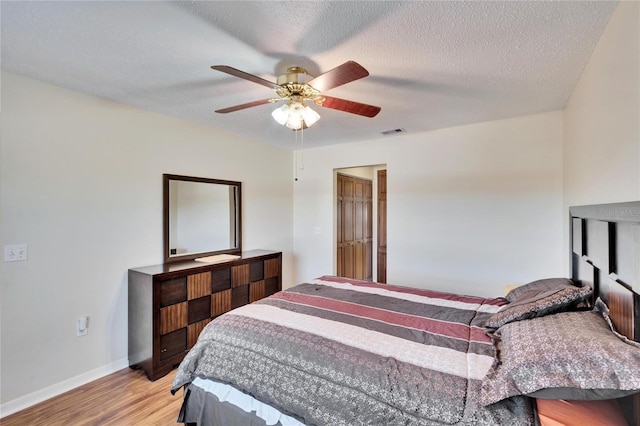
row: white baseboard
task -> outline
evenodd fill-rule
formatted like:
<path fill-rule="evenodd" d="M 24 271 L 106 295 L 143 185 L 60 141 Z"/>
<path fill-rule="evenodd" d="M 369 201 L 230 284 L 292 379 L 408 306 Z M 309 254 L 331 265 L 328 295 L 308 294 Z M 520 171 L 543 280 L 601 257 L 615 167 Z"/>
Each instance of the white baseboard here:
<path fill-rule="evenodd" d="M 87 372 L 23 396 L 7 402 L 0 405 L 0 419 L 27 408 L 78 387 L 113 373 L 129 366 L 128 359 L 125 358 Z"/>

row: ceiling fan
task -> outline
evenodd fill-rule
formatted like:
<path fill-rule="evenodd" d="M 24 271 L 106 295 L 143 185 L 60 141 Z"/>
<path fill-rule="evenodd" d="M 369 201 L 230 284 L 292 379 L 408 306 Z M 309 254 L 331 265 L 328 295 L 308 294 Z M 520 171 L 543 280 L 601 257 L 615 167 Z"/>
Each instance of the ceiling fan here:
<path fill-rule="evenodd" d="M 367 117 L 375 117 L 382 109 L 379 107 L 324 95 L 323 92 L 370 75 L 367 70 L 354 61 L 349 61 L 316 77 L 310 76 L 304 68 L 296 66 L 287 69 L 287 73 L 277 77 L 277 81 L 273 82 L 231 67 L 223 65 L 215 65 L 210 68 L 274 89 L 278 97 L 264 99 L 216 110 L 217 113 L 227 113 L 241 110 L 261 105 L 283 101 L 288 102 L 271 113 L 275 120 L 293 130 L 297 130 L 309 127 L 321 117 L 304 103 L 308 100 L 318 106 L 342 111 Z"/>

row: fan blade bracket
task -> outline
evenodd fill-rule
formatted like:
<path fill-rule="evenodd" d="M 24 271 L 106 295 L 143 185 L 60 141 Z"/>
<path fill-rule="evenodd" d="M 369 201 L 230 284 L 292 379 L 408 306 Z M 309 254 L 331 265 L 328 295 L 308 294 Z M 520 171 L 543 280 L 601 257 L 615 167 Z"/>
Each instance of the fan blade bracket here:
<path fill-rule="evenodd" d="M 318 96 L 311 100 L 315 103 L 314 104 L 319 106 L 322 107 L 324 102 L 326 101 L 326 97 L 322 96 Z"/>

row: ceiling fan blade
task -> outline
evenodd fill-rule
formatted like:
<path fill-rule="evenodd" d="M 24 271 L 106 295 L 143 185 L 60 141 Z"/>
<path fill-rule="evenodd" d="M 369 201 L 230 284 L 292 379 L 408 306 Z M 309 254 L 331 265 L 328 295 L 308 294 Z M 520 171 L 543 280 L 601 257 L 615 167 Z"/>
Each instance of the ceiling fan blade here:
<path fill-rule="evenodd" d="M 380 107 L 370 105 L 338 98 L 325 96 L 321 96 L 315 103 L 320 106 L 327 108 L 334 109 L 359 115 L 367 117 L 374 117 L 381 111 Z"/>
<path fill-rule="evenodd" d="M 260 100 L 247 103 L 234 106 L 221 109 L 214 111 L 217 113 L 227 113 L 241 110 L 270 103 L 274 102 L 273 101 L 272 99 L 262 99 L 264 100 Z"/>
<path fill-rule="evenodd" d="M 352 61 L 348 61 L 341 65 L 314 78 L 308 82 L 309 85 L 321 92 L 334 88 L 367 76 L 369 75 L 368 71 L 356 62 Z"/>
<path fill-rule="evenodd" d="M 237 77 L 274 89 L 281 88 L 278 84 L 275 83 L 254 75 L 245 72 L 229 66 L 221 65 L 210 66 L 212 69 L 226 73 L 231 75 Z"/>

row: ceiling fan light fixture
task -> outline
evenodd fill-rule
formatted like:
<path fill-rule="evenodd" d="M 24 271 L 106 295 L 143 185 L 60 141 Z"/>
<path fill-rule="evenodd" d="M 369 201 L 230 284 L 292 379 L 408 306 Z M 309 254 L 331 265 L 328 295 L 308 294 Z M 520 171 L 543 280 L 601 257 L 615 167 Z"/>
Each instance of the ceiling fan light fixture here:
<path fill-rule="evenodd" d="M 301 114 L 302 114 L 303 119 L 307 127 L 311 127 L 314 124 L 320 119 L 320 115 L 315 111 L 309 107 L 308 106 L 304 106 L 304 107 Z"/>
<path fill-rule="evenodd" d="M 289 106 L 290 105 L 286 104 L 276 109 L 272 112 L 272 116 L 279 124 L 284 125 L 286 124 L 289 114 Z"/>
<path fill-rule="evenodd" d="M 310 127 L 320 119 L 320 115 L 316 112 L 301 102 L 292 102 L 290 103 L 278 108 L 272 112 L 272 116 L 279 124 L 284 125 L 293 130 L 299 130 L 305 127 Z"/>

